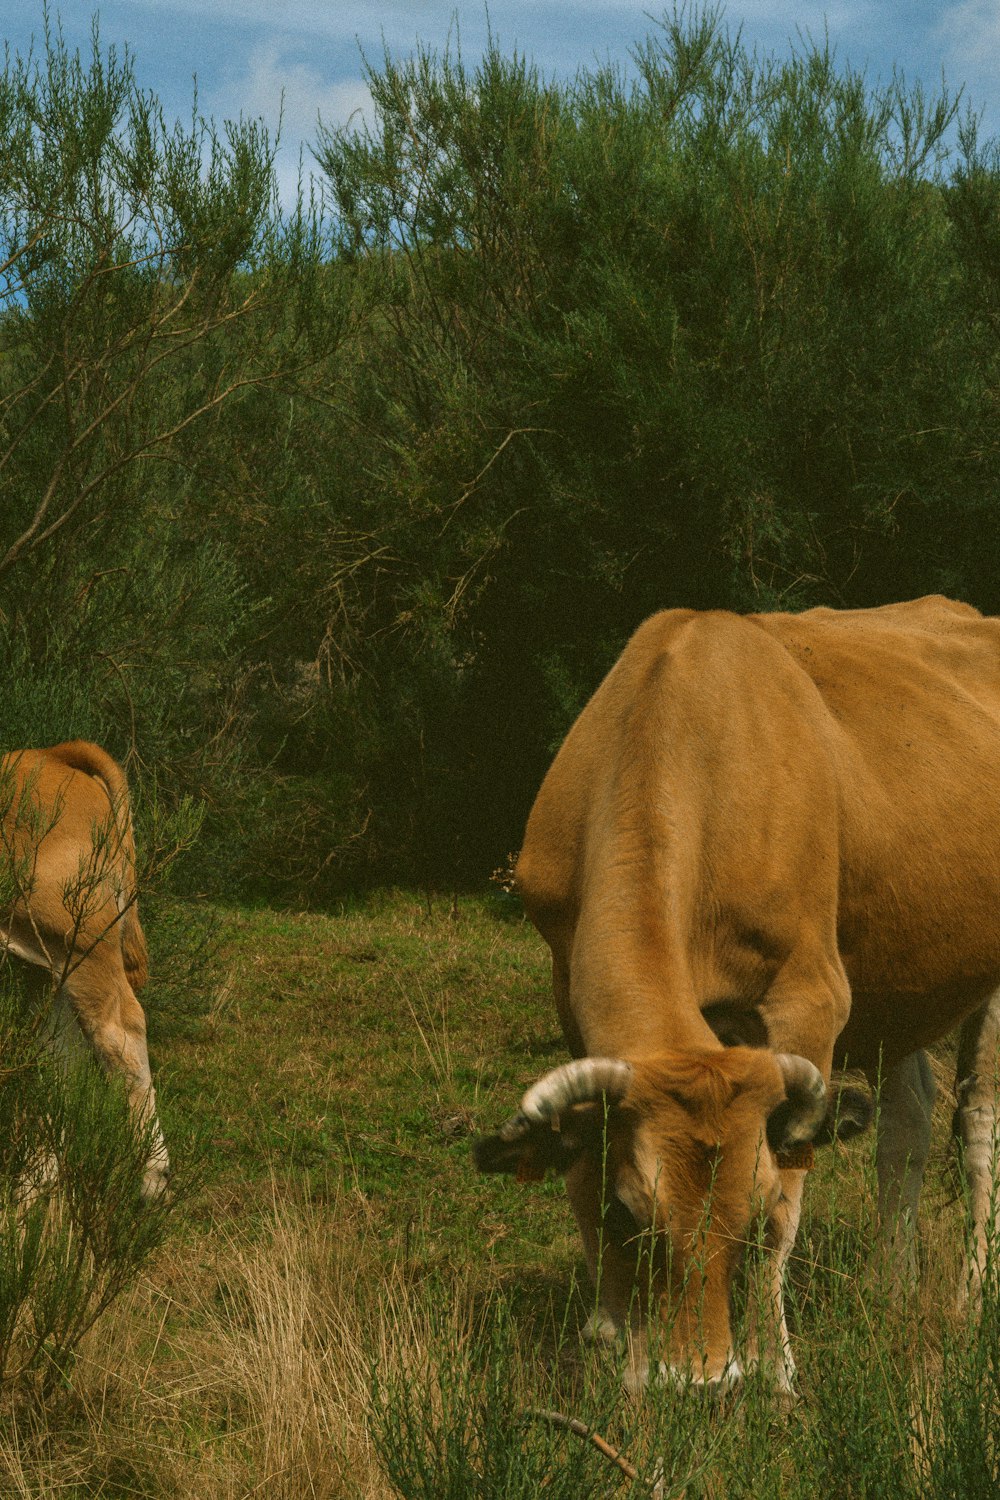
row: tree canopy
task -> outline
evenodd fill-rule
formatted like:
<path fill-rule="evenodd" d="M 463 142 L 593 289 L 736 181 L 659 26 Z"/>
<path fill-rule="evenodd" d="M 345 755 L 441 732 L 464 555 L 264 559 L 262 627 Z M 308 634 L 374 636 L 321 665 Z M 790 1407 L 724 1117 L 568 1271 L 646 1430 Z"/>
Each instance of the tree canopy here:
<path fill-rule="evenodd" d="M 315 900 L 359 878 L 480 881 L 515 842 L 548 757 L 633 628 L 653 610 L 680 604 L 741 610 L 872 604 L 938 589 L 999 610 L 1000 154 L 952 98 L 852 74 L 820 45 L 780 58 L 755 56 L 709 12 L 665 17 L 636 48 L 633 74 L 597 68 L 561 84 L 493 45 L 474 68 L 453 53 L 370 60 L 371 122 L 318 134 L 322 193 L 287 209 L 275 197 L 272 139 L 262 122 L 172 124 L 135 82 L 132 60 L 100 49 L 84 62 L 50 32 L 36 59 L 10 59 L 0 83 L 0 621 L 11 664 L 5 734 L 11 744 L 93 733 L 168 796 L 205 799 L 205 877 Z"/>

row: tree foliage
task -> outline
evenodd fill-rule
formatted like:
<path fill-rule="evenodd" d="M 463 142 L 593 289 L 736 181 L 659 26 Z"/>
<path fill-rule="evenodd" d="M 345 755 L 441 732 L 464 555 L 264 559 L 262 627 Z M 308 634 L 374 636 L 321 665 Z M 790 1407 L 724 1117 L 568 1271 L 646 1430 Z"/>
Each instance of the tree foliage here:
<path fill-rule="evenodd" d="M 169 127 L 124 63 L 98 50 L 87 68 L 50 35 L 45 65 L 9 64 L 1 118 L 11 148 L 2 188 L 10 290 L 0 327 L 5 551 L 0 593 L 24 724 L 96 733 L 156 772 L 164 789 L 208 799 L 206 872 L 312 898 L 362 875 L 479 879 L 512 847 L 552 749 L 635 625 L 654 609 L 678 604 L 739 609 L 872 604 L 939 588 L 996 611 L 1000 159 L 947 94 L 932 98 L 896 79 L 882 87 L 842 67 L 822 44 L 780 58 L 756 56 L 710 12 L 667 15 L 636 48 L 631 70 L 595 69 L 559 84 L 493 44 L 473 69 L 452 51 L 368 63 L 373 113 L 359 128 L 321 130 L 316 149 L 326 200 L 283 213 L 274 199 L 271 144 L 260 125 Z"/>
<path fill-rule="evenodd" d="M 822 45 L 781 60 L 753 55 L 710 14 L 667 18 L 635 52 L 636 77 L 605 68 L 558 87 L 494 46 L 471 74 L 456 57 L 422 54 L 369 69 L 375 122 L 358 133 L 326 132 L 318 155 L 335 193 L 338 255 L 380 286 L 372 327 L 381 354 L 359 370 L 351 408 L 370 445 L 367 513 L 380 517 L 363 605 L 402 656 L 437 674 L 410 734 L 444 784 L 425 792 L 419 754 L 406 790 L 411 807 L 429 797 L 443 861 L 455 839 L 471 847 L 470 829 L 489 830 L 497 850 L 514 831 L 551 750 L 632 629 L 647 613 L 672 604 L 749 609 L 871 604 L 941 588 L 995 610 L 997 399 L 996 283 L 997 162 L 967 121 L 952 152 L 957 104 L 893 82 L 882 88 L 839 66 Z"/>

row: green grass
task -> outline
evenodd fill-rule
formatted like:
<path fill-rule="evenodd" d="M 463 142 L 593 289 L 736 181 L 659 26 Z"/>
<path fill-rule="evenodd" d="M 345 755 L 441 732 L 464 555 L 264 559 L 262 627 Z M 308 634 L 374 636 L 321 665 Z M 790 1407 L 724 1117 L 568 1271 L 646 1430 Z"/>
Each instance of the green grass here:
<path fill-rule="evenodd" d="M 582 1350 L 577 1331 L 590 1306 L 578 1238 L 561 1186 L 478 1177 L 471 1168 L 470 1137 L 509 1115 L 528 1081 L 565 1057 L 552 1003 L 546 949 L 527 923 L 502 918 L 495 903 L 391 892 L 331 915 L 176 906 L 147 909 L 154 976 L 144 994 L 164 1129 L 180 1163 L 200 1155 L 200 1186 L 147 1275 L 89 1337 L 65 1390 L 42 1410 L 12 1403 L 0 1416 L 0 1494 L 163 1498 L 168 1496 L 475 1497 L 648 1495 L 657 1463 L 664 1467 L 664 1496 L 860 1497 L 991 1494 L 1000 1412 L 997 1298 L 980 1324 L 953 1314 L 962 1220 L 947 1162 L 948 1060 L 943 1056 L 936 1152 L 925 1195 L 924 1273 L 920 1291 L 904 1294 L 866 1264 L 874 1230 L 871 1142 L 823 1152 L 811 1180 L 791 1278 L 790 1307 L 802 1398 L 790 1414 L 752 1383 L 724 1407 L 657 1390 L 638 1407 L 623 1399 L 615 1355 Z M 524 1415 L 539 1405 L 581 1417 L 625 1451 L 642 1476 L 632 1485 L 588 1444 Z"/>
<path fill-rule="evenodd" d="M 482 1241 L 482 1223 L 503 1208 L 549 1247 L 559 1185 L 512 1195 L 472 1173 L 469 1138 L 511 1110 L 531 1075 L 557 1063 L 565 1054 L 548 992 L 547 964 L 540 944 L 524 923 L 497 922 L 478 901 L 434 905 L 428 917 L 424 898 L 393 894 L 338 917 L 253 911 L 213 914 L 217 946 L 210 981 L 196 1003 L 172 1006 L 176 981 L 160 994 L 154 980 L 147 991 L 151 1048 L 166 1129 L 171 1135 L 195 1133 L 208 1141 L 207 1207 L 220 1195 L 270 1196 L 272 1182 L 315 1198 L 348 1191 L 366 1202 L 385 1233 L 388 1254 L 399 1248 L 417 1227 L 444 1252 L 462 1255 Z M 496 1221 L 494 1232 L 499 1257 L 508 1255 L 509 1226 Z"/>

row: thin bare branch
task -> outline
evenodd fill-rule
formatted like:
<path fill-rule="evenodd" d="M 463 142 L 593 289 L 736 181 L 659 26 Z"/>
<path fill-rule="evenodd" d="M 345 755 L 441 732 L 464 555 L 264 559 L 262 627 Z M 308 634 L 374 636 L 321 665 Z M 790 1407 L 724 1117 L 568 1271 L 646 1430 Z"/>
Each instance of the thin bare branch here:
<path fill-rule="evenodd" d="M 563 1430 L 569 1431 L 589 1442 L 622 1472 L 624 1477 L 634 1482 L 639 1479 L 639 1471 L 616 1449 L 605 1439 L 580 1419 L 565 1415 L 557 1411 L 539 1408 L 530 1408 L 525 1411 L 525 1416 Z"/>

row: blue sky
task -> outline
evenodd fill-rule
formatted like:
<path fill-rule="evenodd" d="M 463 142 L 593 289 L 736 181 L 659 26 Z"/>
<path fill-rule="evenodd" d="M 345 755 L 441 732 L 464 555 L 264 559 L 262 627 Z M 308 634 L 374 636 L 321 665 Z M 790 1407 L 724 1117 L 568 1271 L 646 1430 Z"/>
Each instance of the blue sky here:
<path fill-rule="evenodd" d="M 99 8 L 102 41 L 132 48 L 140 83 L 156 92 L 171 115 L 190 116 L 193 77 L 197 74 L 201 112 L 217 119 L 256 114 L 275 124 L 284 92 L 283 148 L 278 169 L 286 195 L 295 181 L 300 144 L 315 141 L 317 116 L 330 126 L 344 123 L 368 104 L 359 47 L 377 61 L 384 42 L 395 52 L 410 52 L 418 41 L 442 49 L 458 22 L 464 59 L 471 63 L 483 48 L 487 29 L 485 6 L 451 0 L 246 0 L 106 0 Z M 736 0 L 724 9 L 730 30 L 741 26 L 746 42 L 783 54 L 799 32 L 822 38 L 825 24 L 839 60 L 887 79 L 896 65 L 908 78 L 936 91 L 943 72 L 952 90 L 964 84 L 967 98 L 985 113 L 985 132 L 1000 136 L 1000 0 L 830 0 Z M 627 66 L 630 49 L 654 28 L 649 16 L 663 13 L 651 0 L 493 0 L 488 15 L 500 45 L 527 53 L 546 76 L 571 76 L 582 66 L 611 60 Z M 0 0 L 4 39 L 22 52 L 42 29 L 42 0 Z M 52 6 L 71 45 L 88 46 L 92 7 L 82 0 Z"/>

